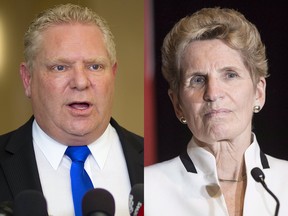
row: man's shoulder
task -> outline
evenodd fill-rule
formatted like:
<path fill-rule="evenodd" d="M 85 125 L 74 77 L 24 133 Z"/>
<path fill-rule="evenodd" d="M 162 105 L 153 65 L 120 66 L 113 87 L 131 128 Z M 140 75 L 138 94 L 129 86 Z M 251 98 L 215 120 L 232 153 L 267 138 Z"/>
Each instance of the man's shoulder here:
<path fill-rule="evenodd" d="M 31 138 L 32 140 L 32 123 L 34 118 L 32 118 L 24 124 L 18 128 L 14 130 L 1 135 L 0 136 L 0 149 L 1 151 L 6 147 L 8 143 L 12 142 L 12 143 L 25 140 L 26 138 L 29 139 Z M 28 132 L 31 131 L 31 133 Z"/>
<path fill-rule="evenodd" d="M 142 146 L 144 145 L 144 138 L 141 136 L 123 127 L 117 123 L 115 119 L 111 118 L 110 123 L 115 129 L 119 137 L 121 142 L 124 140 L 128 142 L 132 142 Z"/>
<path fill-rule="evenodd" d="M 127 164 L 127 168 L 128 168 L 131 185 L 133 185 L 137 183 L 143 183 L 144 181 L 143 171 L 144 159 L 144 138 L 126 129 L 118 124 L 112 117 L 110 123 L 117 133 L 122 147 L 123 151 Z"/>
<path fill-rule="evenodd" d="M 13 137 L 13 133 L 14 134 L 16 130 L 15 130 L 8 132 L 4 134 L 0 135 L 0 149 L 2 149 L 4 145 L 8 142 L 9 142 L 9 141 L 11 137 L 12 135 Z"/>

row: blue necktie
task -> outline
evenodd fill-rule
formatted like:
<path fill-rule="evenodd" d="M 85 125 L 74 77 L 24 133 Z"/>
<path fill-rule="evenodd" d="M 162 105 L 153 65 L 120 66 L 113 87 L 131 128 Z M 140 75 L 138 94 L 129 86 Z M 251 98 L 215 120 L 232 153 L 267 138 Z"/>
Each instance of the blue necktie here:
<path fill-rule="evenodd" d="M 71 185 L 72 189 L 73 199 L 75 214 L 77 216 L 82 216 L 82 201 L 83 197 L 88 190 L 93 189 L 93 185 L 87 173 L 84 168 L 84 164 L 86 159 L 90 153 L 89 147 L 85 146 L 69 146 L 66 150 L 65 154 L 70 157 L 72 161 L 71 170 L 70 168 Z"/>

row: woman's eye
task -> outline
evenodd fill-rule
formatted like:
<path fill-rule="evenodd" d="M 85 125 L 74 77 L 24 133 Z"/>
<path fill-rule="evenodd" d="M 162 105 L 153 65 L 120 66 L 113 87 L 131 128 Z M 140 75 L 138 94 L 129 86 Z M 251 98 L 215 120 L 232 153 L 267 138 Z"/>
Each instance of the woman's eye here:
<path fill-rule="evenodd" d="M 226 75 L 227 79 L 228 77 L 229 79 L 238 77 L 238 74 L 234 72 L 228 72 Z"/>
<path fill-rule="evenodd" d="M 196 75 L 198 76 L 194 76 L 190 81 L 190 84 L 193 86 L 199 85 L 203 85 L 205 82 L 205 77 L 203 76 Z"/>

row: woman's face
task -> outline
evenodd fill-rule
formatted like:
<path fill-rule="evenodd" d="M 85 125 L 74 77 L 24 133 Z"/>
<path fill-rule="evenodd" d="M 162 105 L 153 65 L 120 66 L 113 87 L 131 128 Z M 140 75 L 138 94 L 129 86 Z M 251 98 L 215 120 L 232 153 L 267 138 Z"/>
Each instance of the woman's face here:
<path fill-rule="evenodd" d="M 186 49 L 181 62 L 183 73 L 179 93 L 179 97 L 174 92 L 170 91 L 169 92 L 177 117 L 184 117 L 187 121 L 188 126 L 195 138 L 202 142 L 209 143 L 226 140 L 231 140 L 243 137 L 251 136 L 251 124 L 253 112 L 253 107 L 257 105 L 263 107 L 265 100 L 265 87 L 266 85 L 265 78 L 261 78 L 257 86 L 253 85 L 249 72 L 244 65 L 239 52 L 230 48 L 220 40 L 214 40 L 196 41 L 191 43 Z"/>

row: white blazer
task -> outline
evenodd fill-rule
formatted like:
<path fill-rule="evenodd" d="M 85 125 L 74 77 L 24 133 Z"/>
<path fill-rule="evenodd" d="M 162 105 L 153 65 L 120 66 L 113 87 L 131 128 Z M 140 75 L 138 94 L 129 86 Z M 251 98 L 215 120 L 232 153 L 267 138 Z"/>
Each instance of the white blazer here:
<path fill-rule="evenodd" d="M 173 159 L 144 168 L 145 196 L 145 216 L 229 216 L 228 211 L 220 186 L 217 175 L 215 158 L 211 153 L 196 145 L 192 138 L 187 147 L 187 152 Z M 264 154 L 260 149 L 254 134 L 254 140 L 245 153 L 245 160 L 247 175 L 247 185 L 245 193 L 243 216 L 273 216 L 275 212 L 276 202 L 266 191 L 260 183 L 256 182 L 251 176 L 250 171 L 255 167 L 261 168 L 265 175 L 265 181 L 268 187 L 278 198 L 280 202 L 280 208 L 278 216 L 288 216 L 288 161 L 281 160 Z"/>

